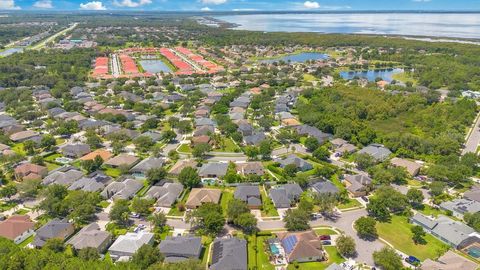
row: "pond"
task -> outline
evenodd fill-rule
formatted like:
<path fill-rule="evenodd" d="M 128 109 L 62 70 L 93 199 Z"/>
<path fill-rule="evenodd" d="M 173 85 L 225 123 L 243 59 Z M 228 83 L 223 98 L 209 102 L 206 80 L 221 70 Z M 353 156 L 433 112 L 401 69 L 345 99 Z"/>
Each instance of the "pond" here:
<path fill-rule="evenodd" d="M 167 73 L 172 71 L 162 60 L 154 59 L 144 60 L 139 61 L 140 64 L 144 70 L 150 73 L 156 73 L 163 72 Z"/>
<path fill-rule="evenodd" d="M 264 63 L 268 63 L 268 64 L 281 61 L 287 62 L 302 63 L 303 63 L 310 60 L 324 60 L 329 58 L 330 57 L 326 54 L 315 52 L 303 52 L 305 53 L 300 53 L 287 55 L 285 56 L 261 60 L 258 62 Z"/>
<path fill-rule="evenodd" d="M 0 56 L 3 57 L 11 55 L 15 53 L 18 53 L 23 51 L 23 48 L 10 48 L 5 50 L 1 52 L 0 51 Z"/>
<path fill-rule="evenodd" d="M 347 80 L 351 80 L 355 78 L 355 77 L 367 79 L 368 81 L 373 82 L 377 79 L 375 78 L 380 78 L 385 81 L 390 82 L 393 80 L 393 75 L 403 73 L 405 69 L 398 68 L 394 68 L 396 69 L 383 69 L 375 70 L 353 71 L 344 71 L 340 72 L 340 76 L 344 79 Z"/>

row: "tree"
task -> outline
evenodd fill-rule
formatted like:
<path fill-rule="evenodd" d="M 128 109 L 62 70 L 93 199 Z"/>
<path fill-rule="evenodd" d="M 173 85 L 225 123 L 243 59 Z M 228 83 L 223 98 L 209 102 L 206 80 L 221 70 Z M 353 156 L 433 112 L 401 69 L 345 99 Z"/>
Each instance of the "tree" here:
<path fill-rule="evenodd" d="M 154 227 L 157 228 L 162 228 L 166 225 L 167 219 L 165 215 L 161 212 L 157 212 L 150 216 L 149 220 Z"/>
<path fill-rule="evenodd" d="M 312 156 L 316 158 L 317 159 L 324 161 L 327 161 L 330 156 L 330 153 L 326 147 L 322 146 L 317 148 L 313 151 Z"/>
<path fill-rule="evenodd" d="M 255 216 L 249 212 L 248 213 L 244 213 L 240 215 L 234 220 L 234 224 L 239 227 L 242 228 L 243 231 L 247 233 L 250 233 L 256 230 L 257 224 L 257 220 Z"/>
<path fill-rule="evenodd" d="M 424 237 L 426 234 L 422 227 L 417 225 L 411 228 L 412 236 L 412 240 L 413 240 L 415 244 L 426 244 Z"/>
<path fill-rule="evenodd" d="M 92 261 L 100 259 L 100 256 L 96 248 L 91 247 L 87 247 L 79 250 L 77 256 L 83 260 L 90 261 Z"/>
<path fill-rule="evenodd" d="M 67 196 L 68 192 L 66 187 L 59 185 L 55 184 L 53 185 L 49 185 L 44 193 L 45 199 L 39 204 L 39 208 L 45 211 L 49 216 L 54 217 L 65 217 L 68 213 L 69 207 L 64 200 Z"/>
<path fill-rule="evenodd" d="M 94 130 L 87 130 L 86 135 L 86 142 L 92 149 L 96 149 L 101 147 L 102 145 L 102 141 L 100 137 L 98 136 Z"/>
<path fill-rule="evenodd" d="M 473 228 L 478 232 L 480 231 L 480 212 L 475 212 L 477 213 L 465 213 L 464 215 L 464 219 L 467 224 Z"/>
<path fill-rule="evenodd" d="M 161 253 L 159 249 L 147 244 L 143 244 L 133 255 L 131 261 L 132 264 L 135 265 L 141 269 L 146 269 L 148 268 L 155 263 L 163 261 L 164 257 Z"/>
<path fill-rule="evenodd" d="M 152 139 L 151 137 L 145 136 L 139 136 L 133 140 L 133 142 L 137 150 L 143 153 L 148 152 L 151 147 L 155 144 Z"/>
<path fill-rule="evenodd" d="M 356 254 L 356 245 L 354 240 L 352 237 L 342 234 L 337 238 L 336 243 L 337 248 L 340 254 L 345 257 L 354 257 Z"/>
<path fill-rule="evenodd" d="M 239 216 L 244 213 L 249 213 L 250 211 L 247 204 L 243 201 L 236 199 L 234 199 L 229 201 L 227 207 L 226 214 L 228 221 L 234 221 Z"/>
<path fill-rule="evenodd" d="M 390 212 L 387 206 L 378 199 L 376 198 L 372 198 L 367 206 L 367 210 L 369 214 L 370 215 L 380 221 L 384 222 L 389 220 L 390 218 Z"/>
<path fill-rule="evenodd" d="M 263 160 L 268 160 L 271 158 L 272 148 L 271 142 L 269 140 L 265 140 L 261 142 L 259 148 L 259 153 L 262 157 Z"/>
<path fill-rule="evenodd" d="M 59 238 L 51 238 L 47 240 L 43 246 L 42 249 L 46 250 L 50 250 L 56 253 L 63 252 L 65 249 L 63 242 L 63 240 Z"/>
<path fill-rule="evenodd" d="M 222 230 L 225 223 L 225 219 L 223 213 L 221 205 L 217 204 L 209 203 L 205 203 L 196 209 L 188 213 L 186 220 L 191 223 L 192 227 L 195 227 L 200 234 L 205 235 L 215 236 Z"/>
<path fill-rule="evenodd" d="M 73 220 L 77 224 L 85 224 L 91 221 L 94 217 L 96 210 L 97 205 L 101 200 L 99 193 L 95 192 L 88 192 L 80 190 L 76 190 L 74 191 L 70 191 L 69 195 L 65 199 L 65 203 L 68 208 L 68 218 Z"/>
<path fill-rule="evenodd" d="M 0 197 L 9 199 L 17 193 L 17 187 L 13 184 L 8 184 L 0 190 Z"/>
<path fill-rule="evenodd" d="M 211 151 L 211 145 L 207 143 L 199 143 L 193 147 L 192 154 L 195 157 L 201 159 L 203 159 L 208 152 Z"/>
<path fill-rule="evenodd" d="M 396 252 L 393 248 L 386 246 L 380 250 L 373 253 L 373 257 L 375 264 L 379 266 L 384 270 L 396 270 L 403 269 L 402 257 L 396 253 Z"/>
<path fill-rule="evenodd" d="M 328 215 L 332 215 L 335 207 L 338 202 L 338 198 L 335 194 L 325 193 L 315 193 L 314 198 L 314 204 L 318 206 L 320 212 Z"/>
<path fill-rule="evenodd" d="M 360 154 L 356 154 L 355 157 L 355 162 L 360 170 L 365 170 L 371 167 L 376 163 L 373 157 L 370 155 L 366 153 L 362 153 Z"/>
<path fill-rule="evenodd" d="M 165 178 L 167 175 L 167 171 L 162 167 L 155 167 L 157 168 L 152 168 L 147 171 L 146 176 L 147 181 L 149 185 L 154 185 Z"/>
<path fill-rule="evenodd" d="M 297 166 L 294 164 L 286 164 L 288 165 L 284 166 L 283 171 L 286 177 L 287 177 L 291 178 L 295 176 L 297 172 Z"/>
<path fill-rule="evenodd" d="M 38 194 L 42 186 L 41 181 L 40 179 L 31 179 L 33 180 L 24 181 L 18 184 L 17 187 L 21 198 L 35 198 Z"/>
<path fill-rule="evenodd" d="M 128 223 L 129 219 L 130 210 L 129 207 L 129 202 L 126 200 L 121 200 L 123 199 L 115 201 L 115 202 L 110 211 L 109 216 L 110 219 L 118 224 L 122 225 L 126 225 Z"/>
<path fill-rule="evenodd" d="M 430 191 L 433 196 L 438 196 L 442 194 L 443 194 L 444 191 L 446 186 L 445 183 L 439 181 L 435 181 L 430 184 Z"/>
<path fill-rule="evenodd" d="M 172 130 L 167 130 L 162 133 L 162 139 L 169 143 L 173 141 L 176 137 L 176 133 Z"/>
<path fill-rule="evenodd" d="M 43 136 L 42 136 L 40 144 L 40 146 L 46 149 L 47 150 L 51 150 L 53 146 L 57 145 L 56 144 L 56 141 L 54 137 L 52 135 L 48 134 Z"/>
<path fill-rule="evenodd" d="M 197 186 L 201 183 L 201 179 L 197 172 L 194 168 L 190 167 L 186 167 L 184 168 L 183 168 L 178 177 L 179 182 L 188 188 L 192 188 Z"/>
<path fill-rule="evenodd" d="M 257 159 L 258 155 L 259 155 L 259 151 L 258 147 L 252 146 L 246 146 L 244 149 L 245 154 L 246 154 L 249 159 L 253 160 Z"/>
<path fill-rule="evenodd" d="M 23 148 L 25 152 L 29 155 L 33 155 L 35 152 L 36 144 L 35 142 L 31 140 L 28 140 L 23 143 Z"/>
<path fill-rule="evenodd" d="M 182 120 L 177 123 L 176 127 L 180 133 L 185 134 L 186 134 L 192 131 L 192 129 L 191 122 L 188 120 Z"/>
<path fill-rule="evenodd" d="M 407 194 L 406 195 L 409 202 L 412 206 L 412 207 L 416 208 L 420 207 L 423 203 L 424 197 L 422 191 L 418 189 L 412 188 L 410 188 L 407 192 Z"/>
<path fill-rule="evenodd" d="M 152 200 L 136 197 L 135 197 L 132 202 L 131 207 L 133 211 L 143 216 L 149 215 L 151 211 L 150 208 L 153 204 L 153 202 Z"/>
<path fill-rule="evenodd" d="M 362 217 L 355 221 L 354 226 L 355 229 L 360 238 L 371 240 L 369 239 L 375 239 L 379 236 L 378 235 L 376 228 L 376 220 L 370 217 Z"/>
<path fill-rule="evenodd" d="M 310 228 L 309 223 L 310 219 L 310 215 L 306 211 L 299 209 L 290 209 L 286 211 L 284 219 L 285 224 L 285 228 L 290 231 L 300 231 L 307 230 Z"/>
<path fill-rule="evenodd" d="M 317 149 L 320 145 L 318 141 L 315 137 L 308 137 L 305 141 L 305 146 L 307 149 L 307 150 L 311 152 Z"/>

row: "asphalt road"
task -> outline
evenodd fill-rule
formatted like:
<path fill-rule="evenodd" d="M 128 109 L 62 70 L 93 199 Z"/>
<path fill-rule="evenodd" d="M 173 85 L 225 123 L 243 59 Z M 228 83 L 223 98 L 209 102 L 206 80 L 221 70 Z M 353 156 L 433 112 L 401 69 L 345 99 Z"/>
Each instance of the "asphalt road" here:
<path fill-rule="evenodd" d="M 467 153 L 476 153 L 478 145 L 480 144 L 480 115 L 479 113 L 476 120 L 469 137 L 467 139 L 465 144 L 465 148 L 462 151 L 462 155 L 464 155 Z"/>

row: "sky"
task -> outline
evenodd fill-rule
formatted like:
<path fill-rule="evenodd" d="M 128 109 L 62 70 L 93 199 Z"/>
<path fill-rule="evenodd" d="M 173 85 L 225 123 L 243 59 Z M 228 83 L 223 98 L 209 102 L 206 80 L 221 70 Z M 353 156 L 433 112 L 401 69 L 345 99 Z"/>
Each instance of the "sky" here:
<path fill-rule="evenodd" d="M 0 10 L 50 10 L 54 11 L 65 10 L 121 10 L 172 11 L 202 11 L 207 13 L 214 11 L 284 11 L 289 10 L 334 11 L 350 10 L 348 11 L 363 10 L 449 10 L 480 11 L 480 0 L 310 0 L 306 1 L 300 0 L 0 0 Z"/>

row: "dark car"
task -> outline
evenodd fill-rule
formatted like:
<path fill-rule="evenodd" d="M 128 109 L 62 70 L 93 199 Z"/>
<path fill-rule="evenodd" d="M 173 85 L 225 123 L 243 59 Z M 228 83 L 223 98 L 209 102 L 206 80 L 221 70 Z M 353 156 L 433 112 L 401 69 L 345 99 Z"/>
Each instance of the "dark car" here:
<path fill-rule="evenodd" d="M 322 241 L 322 245 L 331 245 L 331 241 Z"/>
<path fill-rule="evenodd" d="M 408 256 L 410 257 L 406 257 L 405 260 L 408 263 L 412 265 L 416 266 L 420 265 L 420 260 L 417 258 L 413 256 Z"/>
<path fill-rule="evenodd" d="M 330 235 L 322 235 L 318 237 L 320 238 L 318 239 L 323 240 L 331 240 L 331 239 Z"/>
<path fill-rule="evenodd" d="M 370 202 L 369 201 L 368 197 L 364 196 L 363 196 L 360 198 L 366 202 Z"/>

